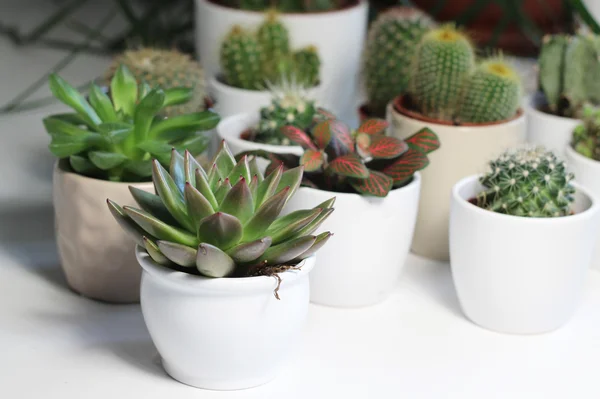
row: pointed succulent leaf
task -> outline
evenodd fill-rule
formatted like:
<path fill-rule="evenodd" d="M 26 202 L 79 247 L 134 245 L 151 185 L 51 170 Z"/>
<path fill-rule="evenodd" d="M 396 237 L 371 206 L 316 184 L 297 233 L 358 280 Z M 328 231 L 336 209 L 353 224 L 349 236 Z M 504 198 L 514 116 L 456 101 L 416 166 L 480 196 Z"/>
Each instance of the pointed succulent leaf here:
<path fill-rule="evenodd" d="M 309 135 L 308 135 L 302 130 L 294 126 L 283 126 L 280 130 L 282 134 L 294 143 L 299 145 L 306 149 L 317 150 L 317 148 L 311 139 Z"/>
<path fill-rule="evenodd" d="M 249 185 L 249 189 L 253 200 L 253 204 L 256 206 L 255 202 L 257 198 L 259 182 L 258 179 L 258 175 L 254 175 Z"/>
<path fill-rule="evenodd" d="M 271 238 L 267 236 L 257 240 L 250 242 L 240 244 L 234 247 L 227 251 L 228 255 L 235 261 L 239 263 L 244 263 L 251 262 L 257 259 L 264 254 L 264 253 L 270 246 L 272 242 Z"/>
<path fill-rule="evenodd" d="M 208 200 L 211 205 L 213 209 L 218 209 L 219 205 L 207 179 L 204 173 L 198 168 L 195 172 L 196 187 L 201 194 Z"/>
<path fill-rule="evenodd" d="M 58 100 L 75 110 L 85 121 L 90 127 L 94 127 L 103 122 L 95 111 L 80 93 L 72 86 L 56 74 L 52 74 L 49 78 L 49 86 L 52 93 Z"/>
<path fill-rule="evenodd" d="M 405 140 L 407 144 L 411 149 L 427 154 L 439 148 L 440 146 L 440 142 L 438 137 L 431 129 L 427 128 L 423 128 Z"/>
<path fill-rule="evenodd" d="M 194 132 L 211 130 L 219 123 L 220 119 L 219 115 L 212 111 L 204 111 L 202 112 L 192 113 L 170 117 L 162 120 L 153 124 L 148 136 L 150 137 L 158 139 L 170 139 L 173 131 L 183 130 L 189 132 Z"/>
<path fill-rule="evenodd" d="M 94 151 L 90 151 L 88 154 L 90 161 L 97 167 L 102 170 L 109 170 L 115 168 L 123 163 L 128 160 L 127 156 L 123 154 L 114 152 Z"/>
<path fill-rule="evenodd" d="M 380 197 L 386 197 L 393 185 L 393 179 L 390 177 L 383 173 L 371 170 L 369 176 L 363 179 L 350 179 L 350 184 L 359 194 Z"/>
<path fill-rule="evenodd" d="M 408 145 L 403 141 L 397 138 L 381 135 L 372 136 L 367 151 L 370 156 L 376 159 L 392 159 L 397 157 L 408 150 Z"/>
<path fill-rule="evenodd" d="M 109 138 L 113 144 L 118 144 L 125 140 L 133 131 L 133 125 L 128 123 L 118 122 L 106 122 L 108 123 L 103 123 L 98 126 L 98 131 Z"/>
<path fill-rule="evenodd" d="M 199 240 L 193 235 L 181 229 L 168 225 L 145 211 L 135 208 L 126 206 L 122 209 L 129 217 L 145 231 L 158 239 L 180 243 L 189 246 L 196 246 Z"/>
<path fill-rule="evenodd" d="M 54 135 L 49 146 L 50 151 L 59 158 L 65 158 L 79 153 L 91 148 L 106 148 L 108 144 L 105 137 L 97 133 L 86 132 L 86 134 L 78 136 L 60 136 Z"/>
<path fill-rule="evenodd" d="M 137 148 L 138 148 L 155 156 L 161 155 L 167 157 L 170 155 L 172 148 L 170 145 L 161 141 L 151 140 L 146 140 L 137 144 Z"/>
<path fill-rule="evenodd" d="M 139 84 L 138 89 L 138 98 L 142 98 L 146 96 L 152 89 L 152 88 L 147 82 L 143 81 Z"/>
<path fill-rule="evenodd" d="M 333 197 L 329 199 L 314 207 L 313 209 L 321 208 L 322 209 L 327 209 L 332 208 L 335 203 L 336 199 L 336 197 Z"/>
<path fill-rule="evenodd" d="M 324 150 L 328 146 L 331 141 L 332 137 L 330 128 L 331 124 L 327 121 L 324 121 L 315 126 L 313 130 L 313 135 L 319 149 Z"/>
<path fill-rule="evenodd" d="M 239 219 L 243 225 L 254 213 L 254 205 L 251 192 L 245 178 L 242 178 L 228 192 L 221 203 L 219 211 L 232 215 Z"/>
<path fill-rule="evenodd" d="M 301 184 L 304 170 L 304 166 L 300 165 L 300 166 L 287 170 L 282 174 L 277 188 L 276 193 L 285 188 L 286 187 L 290 187 L 290 189 L 286 201 L 295 194 L 300 185 Z"/>
<path fill-rule="evenodd" d="M 408 151 L 390 165 L 383 169 L 384 174 L 392 178 L 395 183 L 404 181 L 414 175 L 414 173 L 426 167 L 430 163 L 427 157 L 424 153 L 409 147 Z"/>
<path fill-rule="evenodd" d="M 360 133 L 364 133 L 370 135 L 374 135 L 383 134 L 389 125 L 387 121 L 380 119 L 368 119 L 361 124 L 357 131 Z"/>
<path fill-rule="evenodd" d="M 280 165 L 279 167 L 269 174 L 266 177 L 258 186 L 257 194 L 255 198 L 255 209 L 258 209 L 259 206 L 275 194 L 277 188 L 281 179 L 283 172 L 283 165 Z"/>
<path fill-rule="evenodd" d="M 265 233 L 268 236 L 272 237 L 272 244 L 276 245 L 292 237 L 313 221 L 322 211 L 321 209 L 311 209 L 307 210 L 298 210 L 275 220 Z"/>
<path fill-rule="evenodd" d="M 73 155 L 69 157 L 69 163 L 72 169 L 76 172 L 82 175 L 93 175 L 101 171 L 95 165 L 91 162 L 90 162 L 88 158 L 81 156 L 77 155 Z"/>
<path fill-rule="evenodd" d="M 139 104 L 135 107 L 134 116 L 134 134 L 138 142 L 149 138 L 148 134 L 155 117 L 162 108 L 164 101 L 164 92 L 160 89 L 152 89 L 145 97 L 140 100 Z"/>
<path fill-rule="evenodd" d="M 364 164 L 361 158 L 357 154 L 353 153 L 350 153 L 345 155 L 338 157 L 329 163 L 328 169 L 338 175 L 357 178 L 365 178 L 369 176 L 369 170 Z"/>
<path fill-rule="evenodd" d="M 198 237 L 200 242 L 214 245 L 225 250 L 230 248 L 235 245 L 242 239 L 243 227 L 240 221 L 234 216 L 221 212 L 217 212 L 203 219 L 200 223 L 198 229 Z"/>
<path fill-rule="evenodd" d="M 109 209 L 111 213 L 122 229 L 132 237 L 138 245 L 144 246 L 143 236 L 148 234 L 147 232 L 132 220 L 118 204 L 111 200 L 107 198 L 107 204 Z"/>
<path fill-rule="evenodd" d="M 314 172 L 322 169 L 324 161 L 324 153 L 320 151 L 316 150 L 311 150 L 309 149 L 305 151 L 300 159 L 300 164 L 304 166 L 304 170 L 307 172 Z"/>
<path fill-rule="evenodd" d="M 233 168 L 227 177 L 228 177 L 232 185 L 234 185 L 242 178 L 249 182 L 251 179 L 250 170 L 247 157 L 243 156 L 237 163 Z"/>
<path fill-rule="evenodd" d="M 187 205 L 188 212 L 190 216 L 194 221 L 195 227 L 197 229 L 202 219 L 213 214 L 215 210 L 213 208 L 208 200 L 194 187 L 188 182 L 186 182 L 184 192 L 185 198 Z"/>
<path fill-rule="evenodd" d="M 309 235 L 315 232 L 328 217 L 333 213 L 334 209 L 332 208 L 323 208 L 320 212 L 315 219 L 314 219 L 308 224 L 300 230 L 294 234 L 291 238 L 301 237 L 302 236 Z"/>
<path fill-rule="evenodd" d="M 252 177 L 256 175 L 258 180 L 258 184 L 264 180 L 264 177 L 258 166 L 257 160 L 257 156 L 251 156 L 249 160 L 249 164 L 250 174 Z"/>
<path fill-rule="evenodd" d="M 160 240 L 156 242 L 159 249 L 166 258 L 174 263 L 183 267 L 191 267 L 196 266 L 197 251 L 195 248 L 191 247 L 168 241 Z"/>
<path fill-rule="evenodd" d="M 202 134 L 197 134 L 195 133 L 189 137 L 182 140 L 173 144 L 178 151 L 182 152 L 186 150 L 190 151 L 193 154 L 200 154 L 204 152 L 207 148 L 210 143 L 210 138 Z"/>
<path fill-rule="evenodd" d="M 89 93 L 89 101 L 91 105 L 94 109 L 99 117 L 103 122 L 117 122 L 118 118 L 115 111 L 112 103 L 110 99 L 96 84 L 92 84 Z"/>
<path fill-rule="evenodd" d="M 175 88 L 164 89 L 165 95 L 164 107 L 181 104 L 185 103 L 192 99 L 193 95 L 193 91 L 191 88 L 181 87 L 173 87 Z"/>
<path fill-rule="evenodd" d="M 143 241 L 146 251 L 152 259 L 152 260 L 161 265 L 167 266 L 171 264 L 171 262 L 161 251 L 157 244 L 146 236 L 144 236 Z"/>
<path fill-rule="evenodd" d="M 218 186 L 214 193 L 217 203 L 221 204 L 228 192 L 231 190 L 232 186 L 228 178 L 224 179 L 226 180 L 220 180 L 218 184 Z"/>
<path fill-rule="evenodd" d="M 205 173 L 198 161 L 193 157 L 189 151 L 185 150 L 184 155 L 184 165 L 183 167 L 185 179 L 184 177 L 185 182 L 189 182 L 192 186 L 196 187 L 196 182 L 195 171 L 198 170 L 202 173 Z"/>
<path fill-rule="evenodd" d="M 187 209 L 184 199 L 183 192 L 179 190 L 175 182 L 167 172 L 157 160 L 152 161 L 153 170 L 152 171 L 153 180 L 156 190 L 162 201 L 171 214 L 179 223 L 182 226 L 190 232 L 195 232 L 195 226 L 188 216 Z"/>
<path fill-rule="evenodd" d="M 338 120 L 328 120 L 322 123 L 327 123 L 331 136 L 331 140 L 328 147 L 332 151 L 335 156 L 339 156 L 354 152 L 354 141 L 350 133 L 350 128 L 342 122 Z"/>
<path fill-rule="evenodd" d="M 120 65 L 113 77 L 110 84 L 111 94 L 115 110 L 119 111 L 119 110 L 123 111 L 126 115 L 133 117 L 137 100 L 138 91 L 136 79 L 124 65 Z"/>
<path fill-rule="evenodd" d="M 321 248 L 324 246 L 333 234 L 329 232 L 324 232 L 316 236 L 315 241 L 311 247 L 306 251 L 299 256 L 293 259 L 290 263 L 296 263 L 313 255 Z"/>
<path fill-rule="evenodd" d="M 86 135 L 90 133 L 90 131 L 72 123 L 63 120 L 54 116 L 50 116 L 43 119 L 43 123 L 46 130 L 52 137 L 61 136 L 73 136 L 77 137 Z"/>
<path fill-rule="evenodd" d="M 133 186 L 129 186 L 129 190 L 133 198 L 142 209 L 168 224 L 179 227 L 179 223 L 174 219 L 167 209 L 158 195 L 146 191 Z"/>
<path fill-rule="evenodd" d="M 171 156 L 169 172 L 175 183 L 180 191 L 184 193 L 184 189 L 186 180 L 186 174 L 184 164 L 184 159 L 182 155 L 173 148 L 171 151 Z"/>
<path fill-rule="evenodd" d="M 207 243 L 201 243 L 198 247 L 196 263 L 196 266 L 199 272 L 204 276 L 217 278 L 229 276 L 235 271 L 235 261 L 228 255 L 220 249 Z"/>
<path fill-rule="evenodd" d="M 252 241 L 264 236 L 264 233 L 273 222 L 280 214 L 286 202 L 290 188 L 287 187 L 282 190 L 268 199 L 257 209 L 255 213 L 244 226 L 244 230 L 243 241 Z"/>
<path fill-rule="evenodd" d="M 217 165 L 217 170 L 219 177 L 223 179 L 227 178 L 234 167 L 235 167 L 236 163 L 235 159 L 228 147 L 225 141 L 223 139 L 219 150 L 213 159 L 212 163 Z"/>
<path fill-rule="evenodd" d="M 274 265 L 283 264 L 292 260 L 306 252 L 316 241 L 316 236 L 305 236 L 286 241 L 278 245 L 270 246 L 259 259 L 260 262 L 266 263 L 266 265 Z"/>
<path fill-rule="evenodd" d="M 214 192 L 220 183 L 221 179 L 220 175 L 219 174 L 217 164 L 213 163 L 207 175 L 208 181 L 209 184 L 212 191 Z"/>

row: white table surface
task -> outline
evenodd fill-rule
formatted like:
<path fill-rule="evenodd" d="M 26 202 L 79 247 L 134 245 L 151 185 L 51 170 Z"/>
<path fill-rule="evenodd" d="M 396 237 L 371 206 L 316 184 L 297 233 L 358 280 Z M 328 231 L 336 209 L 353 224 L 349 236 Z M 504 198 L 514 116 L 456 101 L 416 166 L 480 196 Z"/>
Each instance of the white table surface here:
<path fill-rule="evenodd" d="M 486 331 L 467 321 L 460 311 L 447 264 L 431 262 L 411 256 L 391 298 L 378 306 L 353 310 L 341 310 L 312 305 L 302 342 L 291 342 L 298 350 L 278 379 L 262 387 L 239 392 L 215 392 L 195 389 L 172 380 L 163 371 L 137 305 L 113 306 L 99 303 L 77 296 L 66 287 L 54 246 L 51 198 L 51 167 L 54 160 L 46 150 L 48 139 L 39 120 L 49 112 L 56 112 L 60 107 L 51 107 L 10 116 L 0 116 L 0 250 L 0 398 L 88 399 L 125 398 L 259 398 L 263 399 L 354 398 L 464 399 L 521 398 L 533 399 L 600 398 L 600 273 L 590 272 L 583 301 L 574 318 L 567 326 L 555 332 L 539 336 L 509 336 Z M 9 100 L 62 56 L 59 52 L 34 48 L 18 49 L 0 38 L 0 104 Z M 109 60 L 86 56 L 79 59 L 62 73 L 70 81 L 82 83 L 100 74 Z M 21 9 L 3 7 L 4 16 L 22 13 Z"/>

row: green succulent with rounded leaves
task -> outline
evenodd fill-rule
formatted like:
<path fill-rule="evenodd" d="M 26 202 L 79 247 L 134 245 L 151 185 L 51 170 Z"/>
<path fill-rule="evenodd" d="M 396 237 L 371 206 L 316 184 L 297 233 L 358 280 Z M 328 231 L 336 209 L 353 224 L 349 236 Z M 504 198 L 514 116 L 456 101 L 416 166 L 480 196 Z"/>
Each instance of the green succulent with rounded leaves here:
<path fill-rule="evenodd" d="M 191 96 L 191 88 L 174 88 L 163 90 L 144 83 L 138 85 L 135 78 L 125 66 L 120 65 L 111 81 L 109 95 L 93 83 L 87 99 L 72 86 L 54 73 L 49 79 L 50 88 L 55 97 L 76 112 L 52 115 L 44 119 L 44 126 L 51 137 L 50 150 L 57 158 L 68 159 L 71 169 L 80 174 L 105 180 L 134 182 L 151 180 L 152 172 L 152 157 L 168 165 L 172 147 L 182 152 L 185 148 L 196 156 L 206 149 L 210 138 L 201 132 L 211 130 L 217 125 L 220 119 L 216 113 L 209 111 L 195 112 L 168 118 L 162 117 L 162 110 L 166 107 L 187 102 Z"/>
<path fill-rule="evenodd" d="M 151 258 L 157 263 L 180 271 L 211 277 L 243 277 L 257 275 L 271 275 L 295 266 L 304 259 L 312 255 L 327 242 L 331 235 L 328 231 L 318 235 L 311 235 L 331 213 L 335 197 L 311 209 L 296 211 L 284 216 L 279 214 L 299 186 L 303 175 L 303 166 L 284 171 L 281 166 L 265 177 L 259 170 L 254 158 L 243 157 L 237 163 L 224 142 L 207 172 L 187 151 L 183 156 L 173 149 L 169 170 L 164 169 L 159 162 L 153 160 L 153 179 L 156 195 L 131 187 L 131 193 L 140 207 L 120 206 L 109 199 L 108 204 L 110 211 L 122 227 L 133 236 L 139 246 L 144 247 Z"/>

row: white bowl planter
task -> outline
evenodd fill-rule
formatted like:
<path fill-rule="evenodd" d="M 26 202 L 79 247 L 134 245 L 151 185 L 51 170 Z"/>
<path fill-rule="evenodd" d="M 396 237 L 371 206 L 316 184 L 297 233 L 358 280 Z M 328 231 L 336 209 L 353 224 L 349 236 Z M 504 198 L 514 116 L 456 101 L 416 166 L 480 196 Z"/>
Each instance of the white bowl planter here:
<path fill-rule="evenodd" d="M 334 211 L 321 227 L 321 231 L 330 231 L 334 234 L 325 246 L 319 250 L 318 266 L 311 275 L 311 301 L 323 305 L 339 307 L 358 307 L 376 304 L 387 298 L 396 286 L 410 247 L 416 219 L 421 178 L 418 172 L 409 185 L 391 191 L 386 198 L 369 197 L 350 193 L 336 193 L 303 187 L 291 198 L 285 210 L 287 212 L 313 207 L 335 195 Z"/>
<path fill-rule="evenodd" d="M 478 181 L 479 176 L 471 176 L 461 180 L 453 189 L 450 222 L 450 241 L 452 273 L 460 304 L 466 316 L 475 323 L 485 328 L 505 333 L 528 334 L 548 332 L 560 327 L 570 319 L 580 298 L 600 225 L 600 205 L 586 191 L 576 184 L 574 215 L 554 218 L 529 218 L 501 214 L 482 209 L 468 202 L 484 189 Z"/>
<path fill-rule="evenodd" d="M 432 129 L 439 137 L 441 144 L 439 149 L 428 155 L 430 162 L 429 166 L 421 172 L 423 178 L 417 223 L 412 247 L 412 251 L 419 255 L 434 259 L 447 261 L 449 257 L 448 230 L 448 222 L 450 206 L 450 194 L 455 183 L 463 177 L 484 171 L 488 161 L 508 148 L 516 146 L 525 141 L 525 117 L 522 113 L 514 119 L 500 123 L 484 125 L 453 125 L 437 123 L 399 112 L 392 103 L 388 106 L 387 119 L 390 124 L 389 131 L 391 135 L 404 139 L 425 127 Z"/>
<path fill-rule="evenodd" d="M 54 169 L 53 188 L 53 196 L 57 245 L 62 267 L 69 285 L 73 290 L 87 297 L 113 303 L 138 303 L 141 271 L 135 259 L 134 252 L 135 243 L 122 229 L 114 219 L 107 206 L 106 199 L 109 198 L 122 205 L 136 205 L 128 187 L 132 185 L 145 191 L 154 192 L 153 183 L 125 183 L 113 182 L 86 177 L 73 172 L 62 162 L 57 162 Z"/>
<path fill-rule="evenodd" d="M 581 121 L 576 119 L 558 116 L 544 112 L 539 109 L 543 101 L 543 97 L 539 92 L 531 97 L 528 108 L 526 106 L 527 122 L 527 141 L 533 144 L 541 145 L 554 152 L 558 156 L 565 157 L 565 148 L 569 145 L 574 129 Z"/>
<path fill-rule="evenodd" d="M 273 294 L 278 281 L 273 277 L 227 278 L 216 279 L 193 275 L 171 270 L 155 263 L 144 250 L 138 247 L 136 251 L 137 258 L 143 269 L 141 288 L 141 306 L 145 322 L 167 373 L 180 382 L 200 388 L 220 390 L 231 390 L 247 388 L 264 384 L 275 378 L 291 352 L 297 345 L 307 315 L 309 300 L 309 274 L 315 263 L 314 256 L 305 260 L 299 270 L 290 270 L 280 274 L 282 282 L 279 291 L 280 301 Z"/>
<path fill-rule="evenodd" d="M 291 47 L 295 49 L 311 45 L 316 45 L 321 61 L 320 79 L 322 89 L 316 99 L 320 105 L 337 114 L 348 114 L 354 112 L 354 100 L 358 84 L 361 56 L 366 33 L 368 14 L 368 4 L 366 0 L 361 0 L 359 4 L 342 10 L 316 13 L 297 13 L 281 14 L 280 19 L 289 30 Z M 220 71 L 219 52 L 222 41 L 233 25 L 254 26 L 264 21 L 264 13 L 224 7 L 206 0 L 196 0 L 196 33 L 200 60 L 208 76 L 217 76 Z M 247 108 L 245 112 L 252 111 Z"/>

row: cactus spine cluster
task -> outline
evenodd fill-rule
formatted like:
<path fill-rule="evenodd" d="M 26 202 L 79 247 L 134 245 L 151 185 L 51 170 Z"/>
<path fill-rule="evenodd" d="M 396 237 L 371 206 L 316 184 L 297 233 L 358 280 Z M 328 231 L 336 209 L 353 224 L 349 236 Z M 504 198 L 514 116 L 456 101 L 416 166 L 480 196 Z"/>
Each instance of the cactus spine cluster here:
<path fill-rule="evenodd" d="M 600 109 L 587 105 L 582 112 L 583 124 L 577 126 L 574 131 L 571 144 L 574 150 L 584 156 L 600 162 Z"/>
<path fill-rule="evenodd" d="M 188 55 L 175 50 L 166 50 L 150 48 L 143 48 L 135 50 L 128 50 L 115 58 L 105 74 L 107 86 L 112 79 L 120 65 L 125 65 L 134 76 L 138 84 L 145 82 L 153 88 L 158 87 L 164 90 L 183 87 L 191 90 L 192 95 L 189 101 L 182 104 L 169 106 L 162 111 L 167 116 L 171 116 L 206 110 L 206 103 L 207 95 L 204 74 L 203 70 L 198 62 L 194 60 Z"/>
<path fill-rule="evenodd" d="M 490 171 L 479 180 L 486 189 L 477 196 L 477 202 L 480 207 L 496 212 L 515 216 L 534 217 L 558 217 L 570 214 L 570 206 L 573 201 L 574 188 L 570 183 L 573 178 L 572 174 L 566 172 L 565 164 L 552 153 L 541 147 L 535 148 L 524 148 L 507 151 L 498 158 L 490 163 Z"/>
<path fill-rule="evenodd" d="M 415 8 L 407 7 L 394 7 L 378 16 L 370 27 L 364 57 L 364 75 L 368 100 L 368 107 L 370 112 L 375 115 L 381 117 L 385 114 L 385 108 L 390 101 L 400 93 L 404 92 L 407 88 L 412 59 L 418 44 L 424 35 L 434 23 L 429 16 Z"/>
<path fill-rule="evenodd" d="M 539 89 L 544 93 L 550 112 L 563 116 L 572 117 L 579 117 L 585 104 L 600 105 L 600 37 L 593 35 L 549 35 L 544 38 L 539 58 Z"/>

